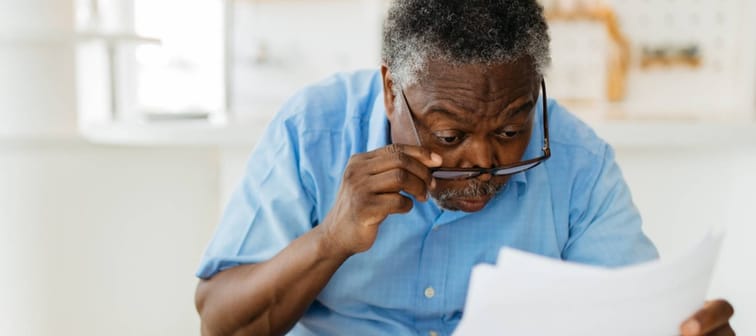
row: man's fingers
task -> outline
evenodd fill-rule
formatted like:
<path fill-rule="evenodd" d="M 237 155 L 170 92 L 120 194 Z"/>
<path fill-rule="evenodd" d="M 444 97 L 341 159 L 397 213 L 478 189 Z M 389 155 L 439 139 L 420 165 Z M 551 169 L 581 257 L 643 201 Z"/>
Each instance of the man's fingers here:
<path fill-rule="evenodd" d="M 410 156 L 421 162 L 423 164 L 428 167 L 440 167 L 442 163 L 442 157 L 438 154 L 434 153 L 427 149 L 422 147 L 409 145 L 399 144 L 392 144 L 381 149 L 390 154 L 392 154 L 400 152 Z"/>
<path fill-rule="evenodd" d="M 381 208 L 383 209 L 379 211 L 385 219 L 386 214 L 408 213 L 412 209 L 413 203 L 410 199 L 400 194 L 396 193 L 388 193 L 377 195 L 376 200 L 376 207 Z"/>
<path fill-rule="evenodd" d="M 418 200 L 425 201 L 427 197 L 427 183 L 417 176 L 404 169 L 399 168 L 395 168 L 371 177 L 368 183 L 370 183 L 373 192 L 382 194 L 385 193 L 397 193 L 400 191 L 404 191 L 412 195 Z"/>
<path fill-rule="evenodd" d="M 720 299 L 707 302 L 702 309 L 695 313 L 692 317 L 682 324 L 681 329 L 682 336 L 704 335 L 727 324 L 734 311 L 733 307 L 726 301 Z"/>
<path fill-rule="evenodd" d="M 378 151 L 384 151 L 378 155 L 374 155 L 369 161 L 365 162 L 365 168 L 370 175 L 377 175 L 395 169 L 401 169 L 406 170 L 420 179 L 425 182 L 426 185 L 430 185 L 432 181 L 432 177 L 428 166 L 420 161 L 416 157 L 401 151 L 393 151 L 389 152 L 386 148 L 395 148 L 390 146 Z"/>
<path fill-rule="evenodd" d="M 727 324 L 707 334 L 707 336 L 735 336 L 735 332 L 734 331 L 729 324 Z"/>

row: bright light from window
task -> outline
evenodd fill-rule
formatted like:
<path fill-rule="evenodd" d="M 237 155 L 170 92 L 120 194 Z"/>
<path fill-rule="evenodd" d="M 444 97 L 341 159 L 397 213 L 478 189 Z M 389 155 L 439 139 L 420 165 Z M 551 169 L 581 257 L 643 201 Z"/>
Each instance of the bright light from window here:
<path fill-rule="evenodd" d="M 222 0 L 197 0 L 191 1 L 169 0 L 134 0 L 134 29 L 138 35 L 158 38 L 163 42 L 159 45 L 141 45 L 136 47 L 137 72 L 136 77 L 136 109 L 149 113 L 206 113 L 210 114 L 222 112 L 224 108 L 224 98 L 223 7 Z"/>

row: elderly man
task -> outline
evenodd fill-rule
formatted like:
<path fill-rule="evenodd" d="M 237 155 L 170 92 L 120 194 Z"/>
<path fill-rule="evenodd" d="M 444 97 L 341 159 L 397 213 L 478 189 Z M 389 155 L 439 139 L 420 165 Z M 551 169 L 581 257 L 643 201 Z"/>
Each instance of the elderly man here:
<path fill-rule="evenodd" d="M 394 2 L 385 25 L 382 70 L 341 74 L 300 91 L 283 106 L 253 151 L 241 186 L 236 191 L 201 262 L 196 300 L 204 335 L 259 335 L 288 333 L 295 335 L 450 335 L 462 317 L 471 268 L 480 262 L 493 263 L 501 246 L 509 246 L 555 258 L 612 267 L 656 259 L 657 251 L 641 230 L 641 222 L 610 147 L 588 127 L 552 100 L 547 100 L 543 71 L 549 60 L 547 23 L 536 0 L 482 0 L 468 1 L 410 0 Z M 713 301 L 680 327 L 683 335 L 734 334 L 727 323 L 733 309 L 724 301 Z"/>

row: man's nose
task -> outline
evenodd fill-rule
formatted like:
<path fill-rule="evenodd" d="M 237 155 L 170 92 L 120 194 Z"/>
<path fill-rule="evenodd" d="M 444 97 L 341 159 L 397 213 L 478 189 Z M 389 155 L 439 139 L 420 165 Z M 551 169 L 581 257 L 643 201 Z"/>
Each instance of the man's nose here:
<path fill-rule="evenodd" d="M 464 167 L 477 168 L 493 168 L 496 164 L 495 153 L 494 153 L 492 144 L 484 139 L 476 139 L 470 143 L 470 147 L 465 152 L 465 158 Z M 478 178 L 481 180 L 486 181 L 491 179 L 491 174 L 483 174 Z"/>

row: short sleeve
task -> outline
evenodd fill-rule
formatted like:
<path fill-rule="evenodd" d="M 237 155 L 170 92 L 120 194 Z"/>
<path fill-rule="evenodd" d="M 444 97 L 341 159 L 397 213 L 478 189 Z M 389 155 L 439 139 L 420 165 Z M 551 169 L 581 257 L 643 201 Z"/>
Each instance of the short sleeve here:
<path fill-rule="evenodd" d="M 562 254 L 562 259 L 583 263 L 605 266 L 623 266 L 656 259 L 658 255 L 655 247 L 642 230 L 641 216 L 633 203 L 629 189 L 615 160 L 614 153 L 610 146 L 604 144 L 602 152 L 594 164 L 577 177 L 570 206 L 569 222 L 570 220 L 569 237 Z"/>
<path fill-rule="evenodd" d="M 285 105 L 269 125 L 248 160 L 244 177 L 232 195 L 213 237 L 204 253 L 196 275 L 201 278 L 209 278 L 218 272 L 241 264 L 258 263 L 270 259 L 295 239 L 310 230 L 314 226 L 313 213 L 314 206 L 313 197 L 307 191 L 302 177 L 304 173 L 300 169 L 300 143 L 295 120 L 297 107 L 296 98 Z"/>

